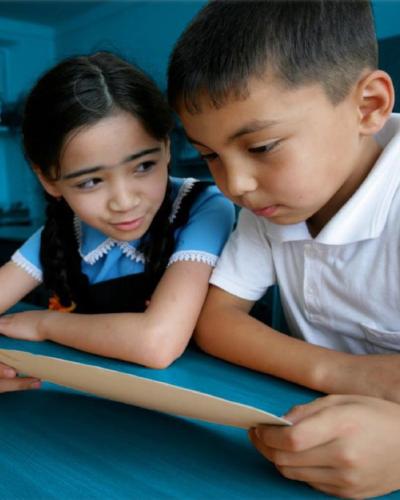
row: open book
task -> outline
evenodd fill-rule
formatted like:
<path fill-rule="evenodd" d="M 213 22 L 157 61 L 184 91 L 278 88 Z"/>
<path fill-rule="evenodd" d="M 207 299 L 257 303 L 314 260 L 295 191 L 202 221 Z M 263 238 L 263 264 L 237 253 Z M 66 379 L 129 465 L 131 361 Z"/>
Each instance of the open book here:
<path fill-rule="evenodd" d="M 257 408 L 224 399 L 200 392 L 122 372 L 47 356 L 32 354 L 24 351 L 5 349 L 0 349 L 0 361 L 14 368 L 20 373 L 74 389 L 93 394 L 104 398 L 170 414 L 248 429 L 258 424 L 291 425 L 287 420 Z"/>

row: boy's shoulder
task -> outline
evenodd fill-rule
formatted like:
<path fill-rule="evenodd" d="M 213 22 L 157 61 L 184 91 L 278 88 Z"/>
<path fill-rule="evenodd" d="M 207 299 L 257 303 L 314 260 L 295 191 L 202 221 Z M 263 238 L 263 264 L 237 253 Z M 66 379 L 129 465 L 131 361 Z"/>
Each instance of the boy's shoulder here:
<path fill-rule="evenodd" d="M 400 116 L 398 113 L 393 113 L 383 128 L 375 137 L 376 141 L 382 147 L 382 151 L 373 168 L 353 197 L 353 203 L 355 206 L 358 198 L 364 202 L 363 209 L 364 216 L 358 216 L 362 225 L 364 220 L 371 220 L 371 234 L 376 234 L 389 224 L 392 228 L 394 224 L 399 225 L 400 220 Z"/>

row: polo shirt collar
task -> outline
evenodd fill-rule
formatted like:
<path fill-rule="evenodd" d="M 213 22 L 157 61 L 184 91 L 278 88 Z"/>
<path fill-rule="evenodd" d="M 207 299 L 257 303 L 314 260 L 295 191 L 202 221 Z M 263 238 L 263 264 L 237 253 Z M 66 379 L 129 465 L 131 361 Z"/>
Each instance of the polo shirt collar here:
<path fill-rule="evenodd" d="M 316 237 L 315 241 L 323 244 L 338 245 L 348 244 L 379 237 L 386 223 L 393 198 L 400 185 L 400 114 L 393 114 L 383 129 L 375 137 L 378 143 L 384 148 L 376 163 L 362 184 L 347 202 L 326 225 Z M 292 225 L 279 225 L 267 222 L 267 232 L 270 237 L 281 242 L 305 240 L 313 239 L 305 222 Z"/>

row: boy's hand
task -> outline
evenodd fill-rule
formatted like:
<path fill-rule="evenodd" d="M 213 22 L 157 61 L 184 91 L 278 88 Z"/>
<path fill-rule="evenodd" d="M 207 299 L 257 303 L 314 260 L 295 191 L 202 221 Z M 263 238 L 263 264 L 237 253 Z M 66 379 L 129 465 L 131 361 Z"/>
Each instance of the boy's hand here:
<path fill-rule="evenodd" d="M 341 357 L 340 364 L 335 365 L 327 363 L 325 367 L 325 372 L 326 376 L 324 385 L 318 388 L 326 393 L 337 394 L 357 394 L 384 399 L 395 402 L 400 403 L 400 354 L 386 354 L 356 355 L 340 353 L 334 353 Z"/>
<path fill-rule="evenodd" d="M 400 488 L 400 405 L 379 399 L 362 396 L 343 395 L 322 397 L 307 405 L 296 407 L 285 416 L 295 424 L 291 427 L 261 426 L 250 431 L 250 438 L 259 451 L 269 460 L 274 463 L 280 472 L 287 478 L 302 481 L 323 492 L 346 498 L 365 498 L 385 494 Z"/>
<path fill-rule="evenodd" d="M 40 387 L 40 382 L 38 379 L 29 377 L 18 377 L 16 371 L 4 364 L 0 363 L 0 393 L 7 392 L 30 389 L 35 389 Z"/>
<path fill-rule="evenodd" d="M 53 313 L 46 310 L 41 310 L 37 311 L 30 311 L 6 315 L 0 317 L 0 333 L 9 337 L 23 340 L 36 341 L 41 341 L 45 340 L 44 330 L 41 326 L 42 322 L 48 315 Z"/>
<path fill-rule="evenodd" d="M 360 364 L 361 374 L 357 372 L 359 380 L 371 389 L 367 392 L 365 394 L 395 402 L 400 403 L 400 354 L 385 354 L 383 355 L 376 355 L 358 356 L 358 364 Z M 358 367 L 356 364 L 353 369 L 358 370 Z"/>

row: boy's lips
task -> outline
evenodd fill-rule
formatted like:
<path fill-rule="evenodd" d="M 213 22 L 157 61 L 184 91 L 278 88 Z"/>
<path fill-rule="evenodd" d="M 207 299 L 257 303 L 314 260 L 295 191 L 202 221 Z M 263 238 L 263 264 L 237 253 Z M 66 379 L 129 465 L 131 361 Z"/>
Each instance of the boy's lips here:
<path fill-rule="evenodd" d="M 144 216 L 138 218 L 125 221 L 111 223 L 111 225 L 122 231 L 129 231 L 138 228 L 142 223 L 144 219 Z"/>
<path fill-rule="evenodd" d="M 265 217 L 269 217 L 273 216 L 278 208 L 279 205 L 272 205 L 259 209 L 254 210 L 252 211 L 256 214 L 254 215 Z"/>

